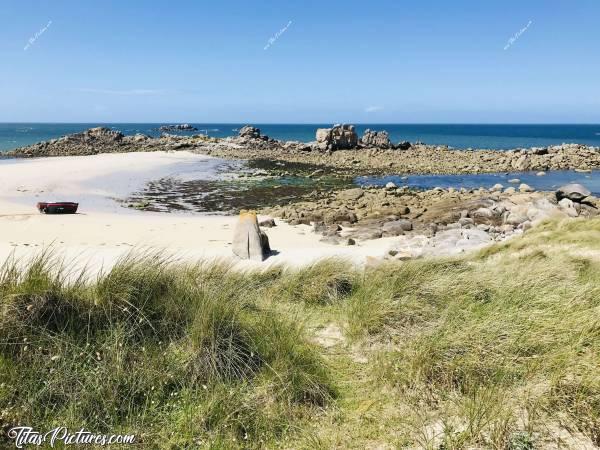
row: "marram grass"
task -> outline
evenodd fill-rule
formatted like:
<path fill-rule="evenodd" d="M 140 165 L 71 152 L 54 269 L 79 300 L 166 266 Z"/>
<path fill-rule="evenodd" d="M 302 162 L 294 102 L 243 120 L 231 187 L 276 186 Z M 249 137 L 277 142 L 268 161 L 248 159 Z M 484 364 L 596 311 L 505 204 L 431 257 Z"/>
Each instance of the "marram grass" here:
<path fill-rule="evenodd" d="M 301 328 L 273 311 L 261 308 L 257 301 L 262 287 L 255 278 L 231 272 L 227 267 L 216 265 L 187 266 L 172 264 L 155 255 L 125 259 L 93 283 L 66 282 L 61 271 L 53 270 L 53 257 L 44 255 L 23 268 L 7 265 L 0 276 L 0 405 L 3 429 L 20 424 L 31 425 L 38 429 L 49 429 L 60 425 L 110 433 L 121 431 L 136 435 L 140 444 L 168 448 L 203 445 L 256 446 L 282 438 L 301 417 L 331 402 L 334 389 L 322 357 L 307 341 Z"/>
<path fill-rule="evenodd" d="M 598 220 L 547 223 L 519 238 L 463 258 L 415 260 L 360 270 L 338 260 L 325 260 L 299 270 L 273 268 L 263 272 L 239 272 L 222 263 L 184 265 L 153 254 L 127 258 L 96 279 L 71 273 L 47 253 L 26 265 L 7 263 L 0 272 L 0 411 L 3 430 L 0 443 L 7 444 L 6 429 L 21 423 L 44 430 L 58 426 L 102 432 L 135 434 L 143 448 L 491 448 L 495 449 L 590 448 L 600 445 L 600 250 Z"/>

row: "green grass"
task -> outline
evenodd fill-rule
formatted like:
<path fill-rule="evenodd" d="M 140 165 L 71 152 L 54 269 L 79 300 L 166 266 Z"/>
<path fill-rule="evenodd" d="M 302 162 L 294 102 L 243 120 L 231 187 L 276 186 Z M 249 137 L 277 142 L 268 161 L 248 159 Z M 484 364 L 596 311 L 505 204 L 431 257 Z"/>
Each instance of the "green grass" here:
<path fill-rule="evenodd" d="M 0 277 L 1 308 L 0 313 L 0 405 L 4 430 L 17 424 L 35 424 L 36 428 L 49 429 L 59 425 L 111 433 L 120 430 L 135 434 L 140 442 L 171 448 L 201 443 L 208 445 L 228 447 L 240 444 L 259 447 L 261 443 L 283 438 L 299 419 L 331 401 L 335 391 L 322 357 L 307 341 L 301 328 L 272 310 L 262 308 L 257 300 L 261 293 L 260 276 L 243 276 L 222 265 L 186 266 L 173 264 L 156 255 L 124 260 L 93 283 L 64 280 L 64 270 L 54 268 L 56 261 L 44 254 L 23 270 L 14 264 L 5 266 Z"/>
<path fill-rule="evenodd" d="M 390 263 L 360 271 L 342 261 L 325 260 L 300 270 L 273 268 L 263 272 L 239 272 L 222 263 L 186 265 L 155 255 L 130 257 L 96 279 L 71 273 L 48 253 L 25 265 L 11 262 L 0 271 L 0 417 L 3 430 L 21 423 L 45 430 L 58 426 L 134 434 L 148 448 L 492 448 L 496 449 L 583 448 L 600 444 L 600 220 L 572 220 L 544 224 L 521 237 L 459 259 L 429 259 Z M 323 344 L 321 330 L 342 330 L 334 344 Z"/>

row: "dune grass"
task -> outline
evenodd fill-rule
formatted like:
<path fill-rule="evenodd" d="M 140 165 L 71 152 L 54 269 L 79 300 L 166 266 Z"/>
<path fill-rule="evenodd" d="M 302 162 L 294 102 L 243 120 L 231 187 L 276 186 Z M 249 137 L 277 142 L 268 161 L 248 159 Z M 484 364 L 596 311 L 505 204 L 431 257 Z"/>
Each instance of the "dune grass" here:
<path fill-rule="evenodd" d="M 300 327 L 273 311 L 261 308 L 257 300 L 261 290 L 260 276 L 244 276 L 223 265 L 186 266 L 173 264 L 157 255 L 126 259 L 91 284 L 78 280 L 66 282 L 63 271 L 53 268 L 56 261 L 44 254 L 23 270 L 13 265 L 5 266 L 0 277 L 1 308 L 0 313 L 0 405 L 4 430 L 17 424 L 35 424 L 36 428 L 47 429 L 60 425 L 113 433 L 121 430 L 137 435 L 137 442 L 170 448 L 207 444 L 226 448 L 247 442 L 255 446 L 281 438 L 312 408 L 325 406 L 336 393 L 322 358 L 306 340 Z"/>
<path fill-rule="evenodd" d="M 16 424 L 28 424 L 44 430 L 59 426 L 133 434 L 148 448 L 492 448 L 496 449 L 589 448 L 600 445 L 600 243 L 600 220 L 574 220 L 545 224 L 512 241 L 458 259 L 430 259 L 390 263 L 361 270 L 338 260 L 325 260 L 300 270 L 273 268 L 263 272 L 239 272 L 222 263 L 186 265 L 155 255 L 128 258 L 95 280 L 74 276 L 47 254 L 24 266 L 8 262 L 0 273 L 0 417 L 4 431 Z"/>

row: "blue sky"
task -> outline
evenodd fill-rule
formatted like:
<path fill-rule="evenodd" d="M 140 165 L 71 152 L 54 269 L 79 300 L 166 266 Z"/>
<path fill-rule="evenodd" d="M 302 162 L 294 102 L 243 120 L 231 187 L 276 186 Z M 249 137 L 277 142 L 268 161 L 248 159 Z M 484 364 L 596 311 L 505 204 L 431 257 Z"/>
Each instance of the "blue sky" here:
<path fill-rule="evenodd" d="M 462 1 L 234 1 L 54 1 L 2 0 L 0 7 L 0 122 L 207 122 L 292 123 L 296 122 L 503 123 L 600 123 L 600 2 L 596 0 Z M 506 44 L 532 21 L 528 28 L 505 50 Z"/>

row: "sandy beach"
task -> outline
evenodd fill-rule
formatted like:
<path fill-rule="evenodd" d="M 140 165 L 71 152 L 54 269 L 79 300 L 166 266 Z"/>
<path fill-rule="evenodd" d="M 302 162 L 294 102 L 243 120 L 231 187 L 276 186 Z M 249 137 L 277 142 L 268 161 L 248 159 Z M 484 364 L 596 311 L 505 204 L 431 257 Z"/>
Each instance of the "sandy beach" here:
<path fill-rule="evenodd" d="M 265 266 L 282 263 L 293 265 L 302 265 L 323 257 L 334 256 L 349 258 L 360 264 L 369 256 L 380 256 L 393 238 L 381 239 L 350 247 L 319 242 L 320 236 L 311 232 L 311 227 L 306 225 L 292 226 L 277 220 L 277 226 L 266 230 L 275 253 L 263 263 L 240 262 L 231 253 L 231 241 L 237 217 L 183 213 L 155 213 L 127 208 L 117 202 L 152 179 L 166 176 L 188 165 L 203 163 L 210 165 L 212 157 L 185 152 L 141 152 L 134 153 L 108 154 L 1 161 L 0 166 L 0 257 L 2 261 L 12 255 L 18 258 L 29 257 L 49 247 L 58 255 L 67 257 L 96 270 L 109 267 L 121 257 L 132 251 L 160 250 L 189 261 L 221 258 L 247 266 Z M 77 215 L 45 215 L 37 212 L 35 205 L 37 201 L 75 201 L 81 204 Z"/>

